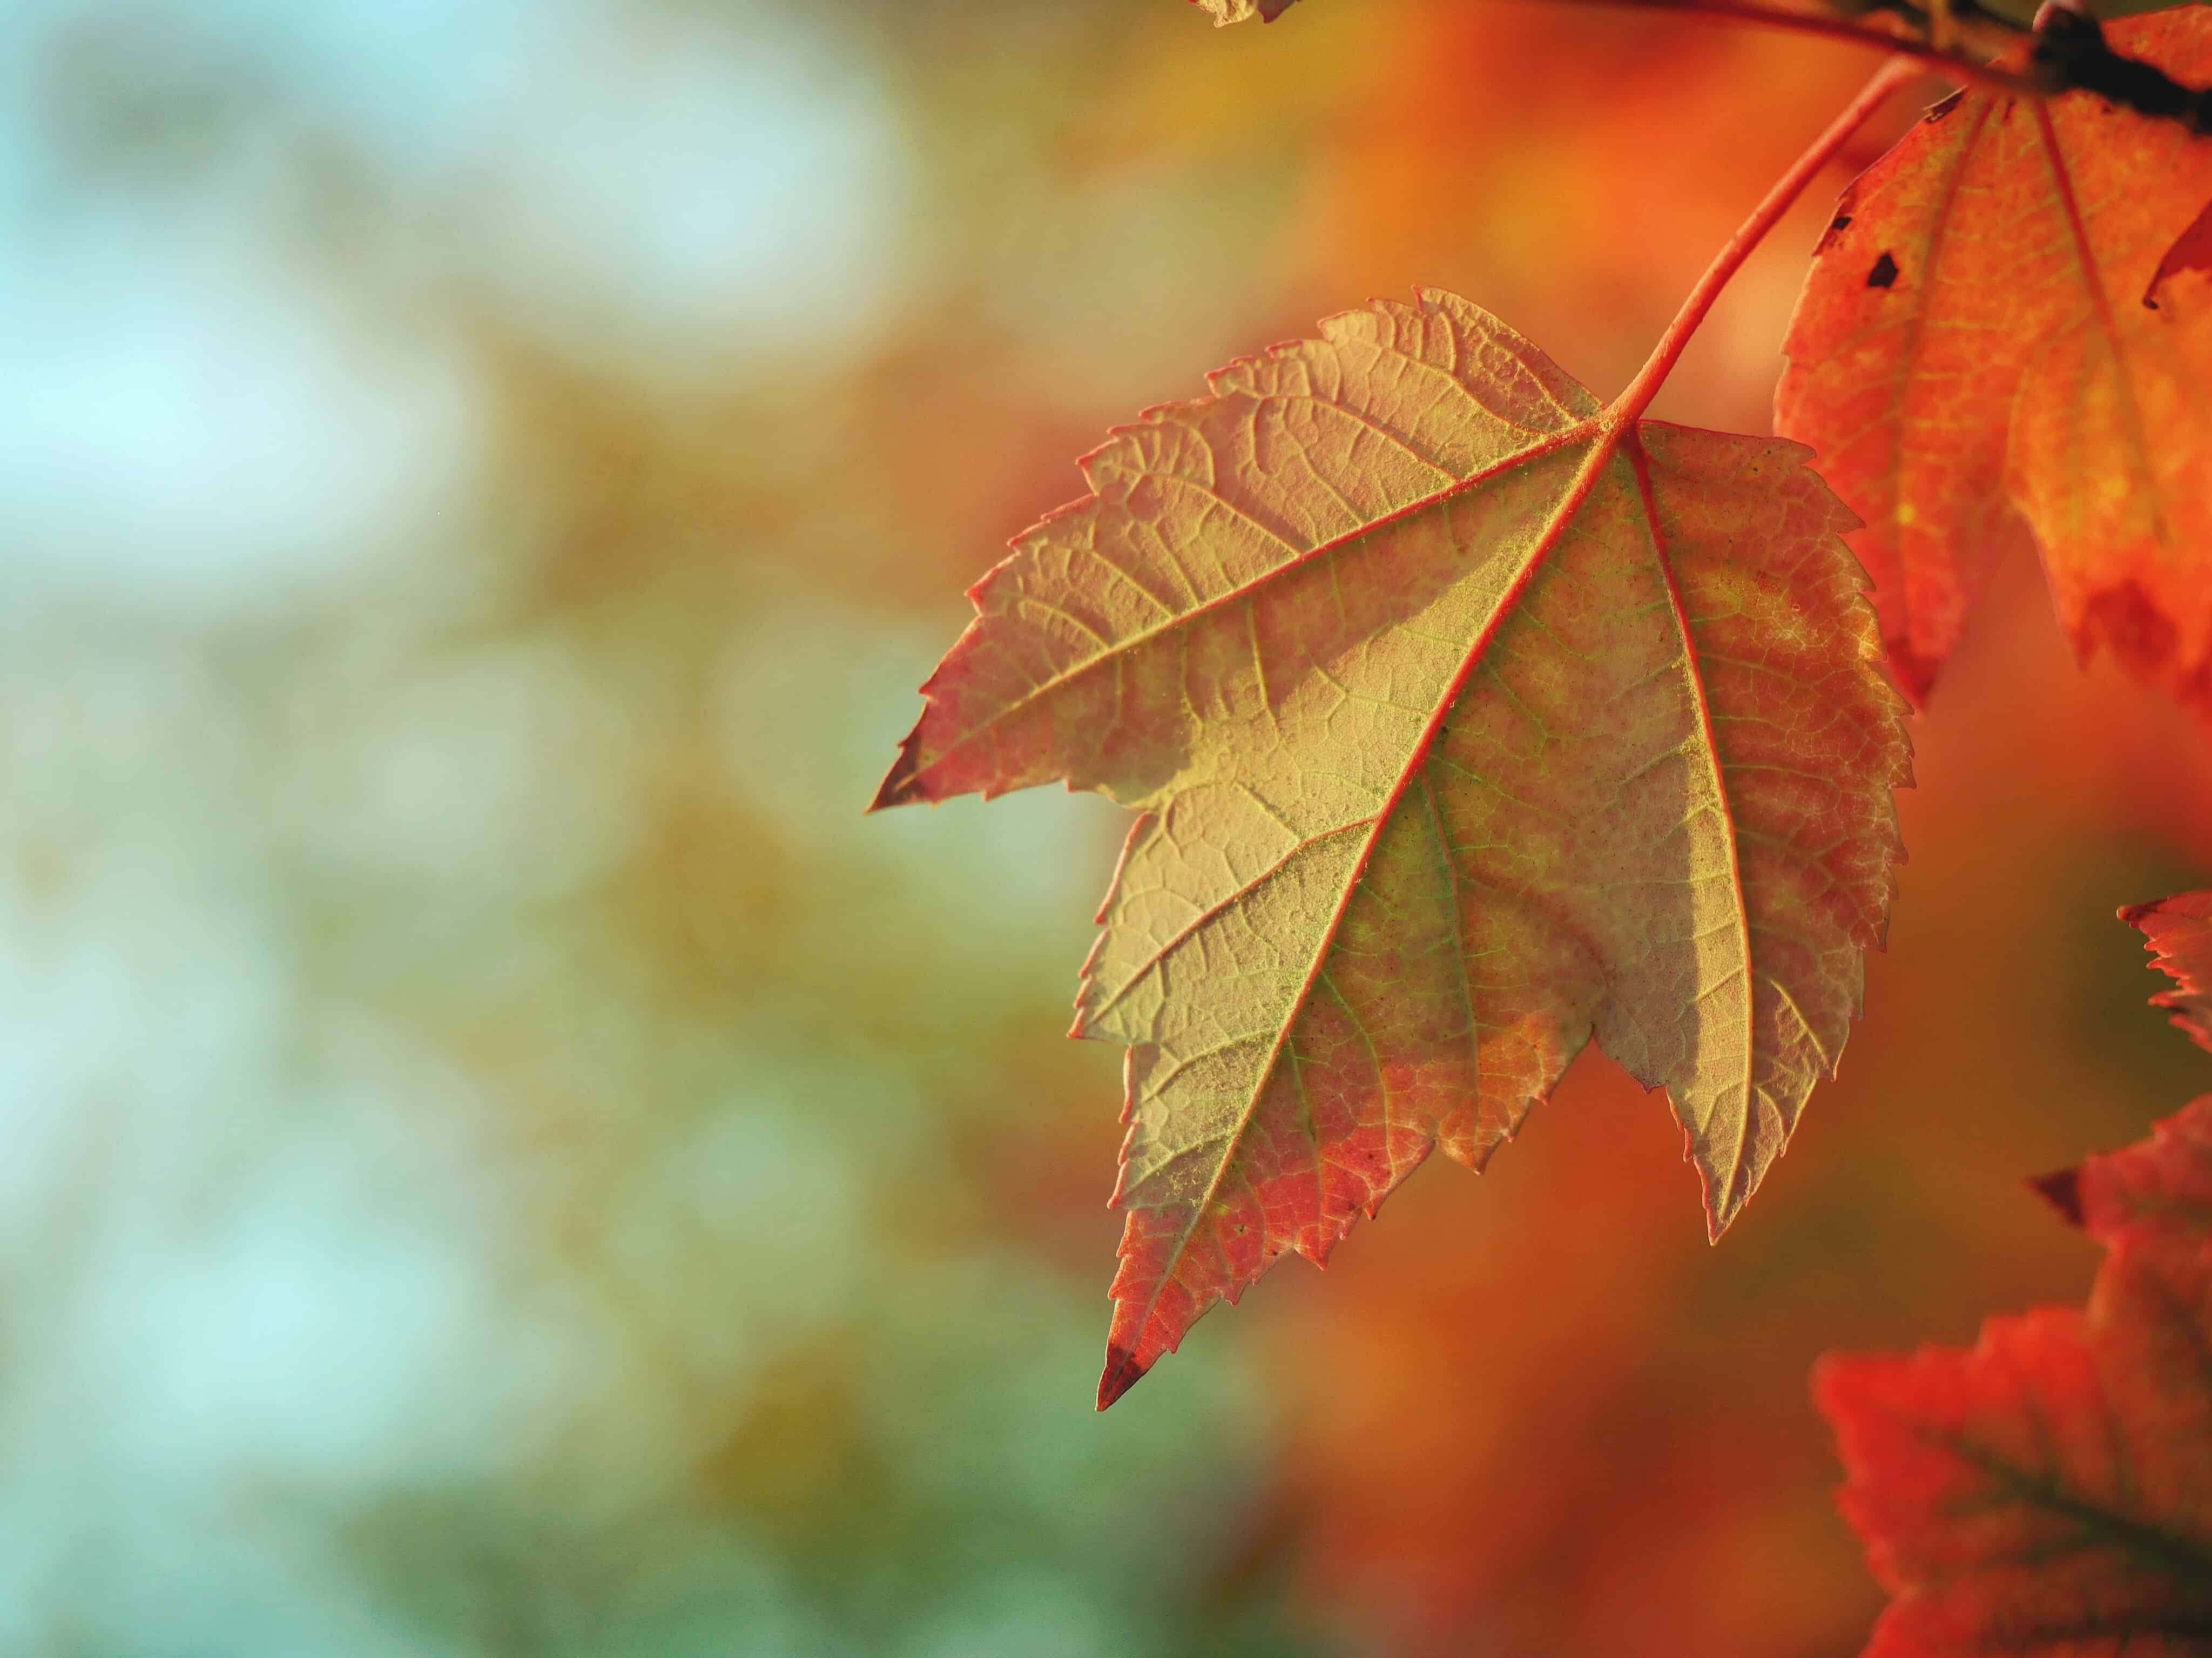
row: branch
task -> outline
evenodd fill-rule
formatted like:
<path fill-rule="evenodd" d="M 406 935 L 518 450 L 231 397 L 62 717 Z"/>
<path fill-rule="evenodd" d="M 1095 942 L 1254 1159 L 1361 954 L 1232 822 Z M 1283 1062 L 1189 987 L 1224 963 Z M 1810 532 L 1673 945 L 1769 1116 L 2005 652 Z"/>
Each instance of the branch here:
<path fill-rule="evenodd" d="M 1842 15 L 1802 11 L 1760 4 L 1757 0 L 1554 0 L 1554 3 L 1576 4 L 1661 11 L 1688 18 L 1709 18 L 1717 21 L 1741 21 L 1842 41 L 1917 60 L 1959 80 L 2010 95 L 2043 95 L 2044 82 L 1932 45 L 1914 34 L 1870 27 Z"/>
<path fill-rule="evenodd" d="M 2097 21 L 2066 0 L 2049 0 L 2037 17 L 2024 74 L 1935 46 L 1914 28 L 1924 29 L 1929 15 L 1916 0 L 1871 0 L 1859 16 L 1891 12 L 1904 27 L 1895 33 L 1847 17 L 1768 6 L 1757 0 L 1555 0 L 1555 3 L 1583 4 L 1663 11 L 1684 16 L 1748 22 L 1869 46 L 1920 61 L 1953 76 L 2008 95 L 2048 98 L 2079 89 L 2149 118 L 2178 120 L 2197 136 L 2212 136 L 2212 90 L 2186 88 L 2153 65 L 2112 51 Z M 2018 27 L 1969 0 L 1953 0 L 1948 11 L 1955 22 L 1972 20 L 1988 50 L 2020 37 Z"/>
<path fill-rule="evenodd" d="M 2075 90 L 2085 91 L 2149 118 L 2179 120 L 2196 136 L 2212 134 L 2212 90 L 2190 88 L 2174 81 L 2156 67 L 2112 52 L 2106 43 L 2100 23 L 2093 17 L 2058 3 L 2046 3 L 2039 15 L 2029 59 L 2029 77 L 2039 94 L 2048 96 Z"/>

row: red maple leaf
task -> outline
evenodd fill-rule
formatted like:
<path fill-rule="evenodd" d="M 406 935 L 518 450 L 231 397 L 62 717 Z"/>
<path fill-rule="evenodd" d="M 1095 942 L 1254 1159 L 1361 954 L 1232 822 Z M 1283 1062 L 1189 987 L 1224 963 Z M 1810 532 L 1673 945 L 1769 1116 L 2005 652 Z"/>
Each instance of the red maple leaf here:
<path fill-rule="evenodd" d="M 2180 123 L 2117 108 L 2087 91 L 2046 100 L 1973 88 L 1946 100 L 1848 189 L 1817 252 L 1784 348 L 1790 362 L 1777 392 L 1776 430 L 1814 446 L 1822 476 L 1866 522 L 1850 538 L 1873 577 L 1894 671 L 1916 701 L 1923 698 L 1996 568 L 2014 548 L 2039 547 L 2062 622 L 2083 656 L 2101 646 L 2212 724 L 2212 408 L 2202 392 L 2212 373 L 2212 146 Z M 2112 45 L 2193 85 L 2212 77 L 2212 14 L 2192 5 L 2112 26 Z"/>
<path fill-rule="evenodd" d="M 2152 998 L 2155 1005 L 2173 1010 L 2172 1023 L 2190 1033 L 2200 1045 L 2212 1050 L 2212 891 L 2197 891 L 2122 909 L 2120 918 L 2145 933 L 2156 965 L 2175 979 L 2177 987 Z"/>
<path fill-rule="evenodd" d="M 2212 1095 L 2157 1126 L 2148 1140 L 2037 1184 L 2108 1249 L 2085 1309 L 2051 1307 L 1987 1321 L 1973 1349 L 1924 1348 L 1910 1356 L 1829 1356 L 1814 1371 L 1814 1398 L 1835 1430 L 1849 1478 L 1839 1499 L 1893 1602 L 1875 1627 L 1869 1658 L 2003 1652 L 2091 1658 L 2212 1653 Z M 2122 913 L 2203 950 L 2212 894 L 2198 893 Z M 2188 992 L 2197 982 L 2167 963 Z"/>

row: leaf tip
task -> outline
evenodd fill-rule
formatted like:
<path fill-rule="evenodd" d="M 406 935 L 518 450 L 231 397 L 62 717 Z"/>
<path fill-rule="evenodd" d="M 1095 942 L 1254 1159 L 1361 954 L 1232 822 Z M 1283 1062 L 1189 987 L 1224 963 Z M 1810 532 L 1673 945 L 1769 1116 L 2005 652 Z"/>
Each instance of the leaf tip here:
<path fill-rule="evenodd" d="M 2163 898 L 2143 902 L 2119 907 L 2116 912 L 2117 918 L 2125 924 L 2140 931 L 2145 931 L 2145 924 L 2151 917 L 2159 913 L 2166 902 Z M 2146 949 L 2155 949 L 2154 944 L 2146 944 Z"/>
<path fill-rule="evenodd" d="M 1120 1399 L 1146 1374 L 1149 1366 L 1140 1362 L 1136 1352 L 1127 1347 L 1109 1345 L 1097 1393 L 1097 1411 L 1103 1412 Z"/>
<path fill-rule="evenodd" d="M 1741 1212 L 1749 1195 L 1744 1182 L 1733 1182 L 1727 1190 L 1722 1191 L 1715 1185 L 1708 1185 L 1705 1210 L 1709 1245 L 1716 1245 Z"/>
<path fill-rule="evenodd" d="M 2079 1167 L 2069 1168 L 2027 1179 L 2025 1184 L 2051 1205 L 2069 1224 L 2078 1228 L 2085 1224 L 2081 1188 L 2081 1172 Z"/>
<path fill-rule="evenodd" d="M 1686 1131 L 1685 1160 L 1692 1163 L 1698 1170 L 1709 1244 L 1716 1244 L 1748 1203 L 1774 1153 L 1753 1161 L 1739 1155 L 1725 1158 L 1714 1156 L 1711 1143 L 1698 1134 Z"/>
<path fill-rule="evenodd" d="M 920 768 L 917 757 L 921 735 L 920 724 L 901 741 L 897 756 L 884 778 L 867 810 L 872 813 L 929 798 L 920 777 Z"/>

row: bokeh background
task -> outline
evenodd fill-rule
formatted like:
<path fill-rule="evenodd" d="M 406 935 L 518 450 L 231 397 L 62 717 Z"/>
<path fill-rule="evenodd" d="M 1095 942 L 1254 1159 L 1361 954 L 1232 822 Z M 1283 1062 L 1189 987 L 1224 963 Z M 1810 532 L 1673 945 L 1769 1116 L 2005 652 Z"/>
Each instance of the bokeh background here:
<path fill-rule="evenodd" d="M 2141 1004 L 2154 985 L 2112 907 L 2212 878 L 2212 762 L 2179 718 L 2103 667 L 2074 671 L 2030 566 L 2010 571 L 1917 737 L 1922 786 L 1902 802 L 1913 858 L 1859 1035 L 1759 1199 L 1715 1249 L 1667 1112 L 1594 1053 L 1482 1179 L 1437 1162 L 1320 1274 L 1287 1265 L 1103 1418 L 1091 1410 L 1114 1241 L 1118 1053 L 1060 1037 L 1120 828 L 1102 802 L 1053 793 L 862 817 L 925 675 L 1007 535 L 1080 488 L 1070 462 L 1115 421 L 1367 295 L 1448 285 L 1504 314 L 1602 392 L 1623 382 L 1695 273 L 1768 180 L 1873 65 L 1852 48 L 1507 0 L 1310 0 L 1273 27 L 1219 31 L 1170 0 L 9 0 L 0 33 L 0 1651 L 27 1655 L 1012 1658 L 1140 1655 L 1848 1655 L 1879 1601 L 1828 1497 L 1837 1474 L 1803 1379 L 1824 1348 L 1968 1339 L 1981 1311 L 2081 1295 L 2093 1258 L 2019 1182 L 2125 1139 L 2212 1083 L 2212 1067 Z M 1841 168 L 1739 279 L 1658 412 L 1761 431 L 1793 289 Z"/>

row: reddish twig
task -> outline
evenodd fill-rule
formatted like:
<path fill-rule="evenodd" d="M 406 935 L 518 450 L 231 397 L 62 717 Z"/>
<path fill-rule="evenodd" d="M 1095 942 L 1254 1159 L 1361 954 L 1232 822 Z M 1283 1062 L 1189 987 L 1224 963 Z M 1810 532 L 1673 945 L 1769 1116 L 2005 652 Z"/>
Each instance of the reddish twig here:
<path fill-rule="evenodd" d="M 1887 59 L 1856 98 L 1803 152 L 1756 206 L 1698 279 L 1641 370 L 1600 416 L 1607 426 L 1624 429 L 1638 419 L 1656 393 L 1728 282 L 1808 185 L 1888 99 L 1921 72 L 1911 54 L 1899 53 Z"/>
<path fill-rule="evenodd" d="M 1843 17 L 1764 6 L 1753 0 L 1553 0 L 1556 3 L 1660 11 L 1685 17 L 1752 23 L 1850 43 L 1912 59 L 1957 79 L 2009 94 L 2038 96 L 2048 90 L 2042 82 L 1935 46 L 1923 40 L 1863 26 Z"/>

